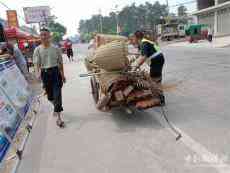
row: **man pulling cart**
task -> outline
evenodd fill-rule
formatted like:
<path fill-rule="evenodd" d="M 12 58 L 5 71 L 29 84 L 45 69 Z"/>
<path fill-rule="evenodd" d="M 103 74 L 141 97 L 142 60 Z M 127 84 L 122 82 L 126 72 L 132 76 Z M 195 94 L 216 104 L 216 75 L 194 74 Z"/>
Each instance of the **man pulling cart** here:
<path fill-rule="evenodd" d="M 163 92 L 159 83 L 158 83 L 151 77 L 147 71 L 143 70 L 131 70 L 135 69 L 129 59 L 128 49 L 127 42 L 127 38 L 119 36 L 101 35 L 97 35 L 95 40 L 97 47 L 93 53 L 87 58 L 85 63 L 89 73 L 83 76 L 91 76 L 91 84 L 93 97 L 96 103 L 97 108 L 101 110 L 109 110 L 114 107 L 123 106 L 127 107 L 132 106 L 139 109 L 146 109 L 165 104 L 164 103 L 164 97 Z"/>

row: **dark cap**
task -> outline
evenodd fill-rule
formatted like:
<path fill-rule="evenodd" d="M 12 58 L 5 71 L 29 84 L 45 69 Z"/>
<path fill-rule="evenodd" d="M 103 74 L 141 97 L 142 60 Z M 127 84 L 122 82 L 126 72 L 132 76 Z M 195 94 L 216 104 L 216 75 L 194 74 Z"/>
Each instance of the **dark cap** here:
<path fill-rule="evenodd" d="M 137 37 L 135 38 L 142 39 L 144 36 L 144 32 L 137 30 L 139 31 L 137 31 L 133 34 Z"/>

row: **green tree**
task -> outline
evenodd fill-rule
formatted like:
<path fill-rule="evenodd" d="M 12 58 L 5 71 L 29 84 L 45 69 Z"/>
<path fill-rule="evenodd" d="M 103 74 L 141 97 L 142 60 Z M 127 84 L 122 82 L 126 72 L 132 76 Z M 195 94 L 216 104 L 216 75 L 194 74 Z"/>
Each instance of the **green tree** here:
<path fill-rule="evenodd" d="M 108 16 L 93 15 L 90 19 L 86 20 L 81 20 L 79 23 L 79 33 L 82 35 L 98 32 L 100 32 L 100 19 L 102 16 L 103 27 L 102 29 L 104 34 L 116 34 L 117 21 L 122 30 L 122 33 L 126 33 L 128 35 L 134 32 L 139 29 L 154 29 L 157 24 L 159 24 L 161 18 L 162 18 L 168 15 L 167 6 L 165 5 L 161 5 L 158 1 L 153 4 L 147 2 L 144 4 L 142 4 L 138 6 L 134 3 L 129 6 L 124 7 L 117 15 L 115 12 L 111 12 Z"/>
<path fill-rule="evenodd" d="M 52 21 L 49 23 L 49 27 L 50 31 L 53 33 L 53 40 L 54 42 L 58 42 L 62 40 L 63 36 L 65 35 L 67 30 L 66 27 L 59 23 L 54 21 Z"/>
<path fill-rule="evenodd" d="M 62 40 L 62 37 L 60 33 L 58 32 L 52 32 L 52 41 L 56 43 L 57 43 Z"/>

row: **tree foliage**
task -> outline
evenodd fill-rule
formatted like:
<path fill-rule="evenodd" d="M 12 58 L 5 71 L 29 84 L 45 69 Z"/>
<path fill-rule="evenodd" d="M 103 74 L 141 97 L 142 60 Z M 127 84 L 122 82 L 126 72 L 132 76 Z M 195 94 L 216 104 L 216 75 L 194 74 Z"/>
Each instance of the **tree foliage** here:
<path fill-rule="evenodd" d="M 65 35 L 67 30 L 66 27 L 59 23 L 54 21 L 52 21 L 49 23 L 49 27 L 50 31 L 53 33 L 53 40 L 54 42 L 58 42 L 62 40 L 63 36 Z"/>
<path fill-rule="evenodd" d="M 157 24 L 159 24 L 161 18 L 162 18 L 168 15 L 167 6 L 165 5 L 161 5 L 158 1 L 153 4 L 147 2 L 144 4 L 142 4 L 138 6 L 134 3 L 129 6 L 124 7 L 117 15 L 115 12 L 112 12 L 108 15 L 110 16 L 93 15 L 90 19 L 86 20 L 81 20 L 79 24 L 79 31 L 81 35 L 83 35 L 91 33 L 99 33 L 100 31 L 100 19 L 102 18 L 103 27 L 102 28 L 102 32 L 108 34 L 115 34 L 117 29 L 117 23 L 118 23 L 121 29 L 123 34 L 125 33 L 127 35 L 134 32 L 139 29 L 154 29 Z"/>

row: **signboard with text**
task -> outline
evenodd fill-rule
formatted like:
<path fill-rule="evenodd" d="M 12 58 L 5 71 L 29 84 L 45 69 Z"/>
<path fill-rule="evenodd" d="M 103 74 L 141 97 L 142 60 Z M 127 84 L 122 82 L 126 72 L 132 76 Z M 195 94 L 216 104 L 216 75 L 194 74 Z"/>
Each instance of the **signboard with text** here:
<path fill-rule="evenodd" d="M 17 27 L 18 29 L 19 26 L 17 14 L 16 10 L 7 10 L 7 18 L 8 26 L 11 27 Z"/>
<path fill-rule="evenodd" d="M 34 23 L 47 22 L 47 21 L 51 15 L 50 11 L 50 7 L 48 6 L 39 6 L 37 7 L 24 7 L 23 9 L 25 17 L 26 23 L 29 24 Z"/>

